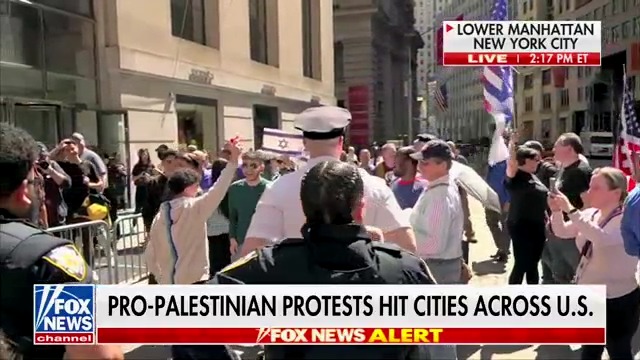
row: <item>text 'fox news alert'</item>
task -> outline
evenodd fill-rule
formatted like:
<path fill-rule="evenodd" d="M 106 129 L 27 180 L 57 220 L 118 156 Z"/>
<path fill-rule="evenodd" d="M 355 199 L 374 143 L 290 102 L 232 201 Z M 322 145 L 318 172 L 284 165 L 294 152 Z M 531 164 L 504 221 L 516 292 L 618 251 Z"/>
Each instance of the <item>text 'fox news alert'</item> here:
<path fill-rule="evenodd" d="M 95 316 L 94 297 L 95 289 L 93 285 L 82 285 L 70 284 L 68 285 L 34 285 L 34 336 L 33 340 L 34 344 L 62 345 L 91 344 L 95 343 Z"/>
<path fill-rule="evenodd" d="M 444 21 L 443 26 L 443 66 L 601 66 L 601 23 L 597 21 Z"/>

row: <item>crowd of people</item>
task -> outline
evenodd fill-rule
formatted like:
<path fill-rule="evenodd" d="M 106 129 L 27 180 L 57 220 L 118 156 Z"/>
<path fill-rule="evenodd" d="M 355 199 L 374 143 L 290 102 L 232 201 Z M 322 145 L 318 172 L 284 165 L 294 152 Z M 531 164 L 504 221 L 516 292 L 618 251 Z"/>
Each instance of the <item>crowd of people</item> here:
<path fill-rule="evenodd" d="M 344 135 L 352 116 L 345 109 L 327 106 L 309 108 L 296 117 L 295 126 L 303 133 L 306 155 L 295 160 L 260 151 L 244 151 L 236 139 L 228 140 L 215 159 L 193 147 L 183 151 L 161 146 L 155 150 L 160 163 L 154 166 L 148 150 L 141 149 L 130 176 L 136 187 L 136 210 L 141 213 L 147 235 L 145 257 L 150 274 L 149 284 L 282 284 L 337 283 L 466 284 L 470 279 L 469 244 L 476 242 L 469 206 L 471 195 L 459 172 L 472 171 L 454 143 L 423 133 L 411 145 L 398 148 L 393 142 L 367 149 L 345 148 Z M 631 359 L 631 340 L 640 320 L 640 294 L 636 274 L 640 245 L 640 187 L 627 194 L 627 176 L 611 166 L 592 170 L 583 153 L 580 138 L 572 133 L 561 134 L 550 153 L 538 142 L 530 139 L 520 145 L 516 131 L 503 134 L 509 160 L 489 165 L 485 186 L 496 193 L 501 212 L 486 205 L 486 220 L 496 246 L 495 262 L 504 263 L 513 255 L 514 264 L 508 283 L 607 284 L 607 346 L 583 346 L 582 359 L 600 359 L 605 347 L 612 359 Z M 52 218 L 46 205 L 48 225 L 88 218 L 86 198 L 103 193 L 114 177 L 96 154 L 87 149 L 81 134 L 74 134 L 49 153 L 21 130 L 2 125 L 0 151 L 0 171 L 17 173 L 0 182 L 0 219 L 5 223 L 15 218 L 42 219 L 36 190 L 30 188 L 39 176 L 58 190 L 67 210 L 58 209 Z M 456 345 L 400 346 L 310 346 L 300 347 L 266 346 L 266 359 L 294 358 L 457 359 Z M 229 359 L 237 356 L 226 346 L 172 346 L 173 359 Z M 9 339 L 33 333 L 22 328 L 3 325 L 3 330 Z M 118 358 L 117 349 L 104 347 L 97 350 L 105 359 Z M 0 294 L 3 305 L 27 293 Z M 14 304 L 12 317 L 33 315 Z M 126 170 L 116 164 L 114 172 L 126 178 Z M 112 199 L 123 194 L 116 191 L 108 195 Z M 91 281 L 91 276 L 82 276 L 82 282 Z M 81 359 L 68 349 L 72 359 Z M 59 281 L 78 281 L 79 277 Z"/>

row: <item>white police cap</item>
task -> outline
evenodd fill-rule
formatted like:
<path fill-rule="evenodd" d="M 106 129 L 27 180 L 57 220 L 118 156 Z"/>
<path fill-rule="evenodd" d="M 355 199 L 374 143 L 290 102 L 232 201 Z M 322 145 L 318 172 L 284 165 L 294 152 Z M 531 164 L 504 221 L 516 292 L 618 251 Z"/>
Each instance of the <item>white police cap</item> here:
<path fill-rule="evenodd" d="M 351 113 L 346 109 L 334 106 L 321 106 L 306 109 L 295 118 L 295 128 L 302 131 L 304 137 L 318 140 L 335 138 L 344 135 L 345 129 L 349 124 L 351 120 Z"/>

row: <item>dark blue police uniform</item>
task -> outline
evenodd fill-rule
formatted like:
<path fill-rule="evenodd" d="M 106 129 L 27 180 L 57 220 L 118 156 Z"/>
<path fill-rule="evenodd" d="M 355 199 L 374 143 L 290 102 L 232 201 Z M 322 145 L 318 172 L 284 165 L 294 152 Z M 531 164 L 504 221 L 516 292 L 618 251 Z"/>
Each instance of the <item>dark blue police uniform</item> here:
<path fill-rule="evenodd" d="M 17 348 L 18 352 L 22 354 L 24 359 L 62 359 L 65 351 L 65 346 L 33 346 L 33 284 L 92 283 L 92 273 L 84 259 L 72 242 L 52 235 L 15 216 L 4 209 L 0 209 L 0 326 L 7 337 Z"/>
<path fill-rule="evenodd" d="M 208 284 L 414 284 L 435 284 L 422 260 L 410 253 L 396 246 L 372 241 L 364 228 L 358 225 L 322 225 L 303 228 L 303 239 L 287 239 L 274 246 L 258 250 L 228 266 L 216 275 Z M 423 346 L 372 346 L 352 345 L 330 346 L 306 345 L 304 346 L 265 346 L 265 356 L 266 360 L 275 359 L 426 359 L 428 356 Z M 203 354 L 202 359 L 206 358 L 206 350 Z"/>

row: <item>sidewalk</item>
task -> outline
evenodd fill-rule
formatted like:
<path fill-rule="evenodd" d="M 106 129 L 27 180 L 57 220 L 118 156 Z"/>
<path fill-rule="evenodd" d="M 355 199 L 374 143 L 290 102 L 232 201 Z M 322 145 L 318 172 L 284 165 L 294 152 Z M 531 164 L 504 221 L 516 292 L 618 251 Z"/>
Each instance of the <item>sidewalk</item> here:
<path fill-rule="evenodd" d="M 470 203 L 473 225 L 478 240 L 478 244 L 471 244 L 470 259 L 474 275 L 471 281 L 471 286 L 489 286 L 506 284 L 508 275 L 513 265 L 512 259 L 506 264 L 499 264 L 490 260 L 490 256 L 496 251 L 493 241 L 485 221 L 484 210 L 478 202 L 472 199 Z M 579 359 L 580 353 L 580 346 L 498 346 L 484 345 L 458 346 L 459 360 L 527 360 L 534 359 L 557 360 L 566 360 Z M 152 346 L 144 346 L 127 353 L 127 359 L 167 359 L 170 355 L 168 347 Z M 256 347 L 249 348 L 237 347 L 237 349 L 244 352 L 243 359 L 251 360 L 255 358 Z M 640 347 L 640 336 L 636 334 L 634 348 L 636 355 Z"/>

